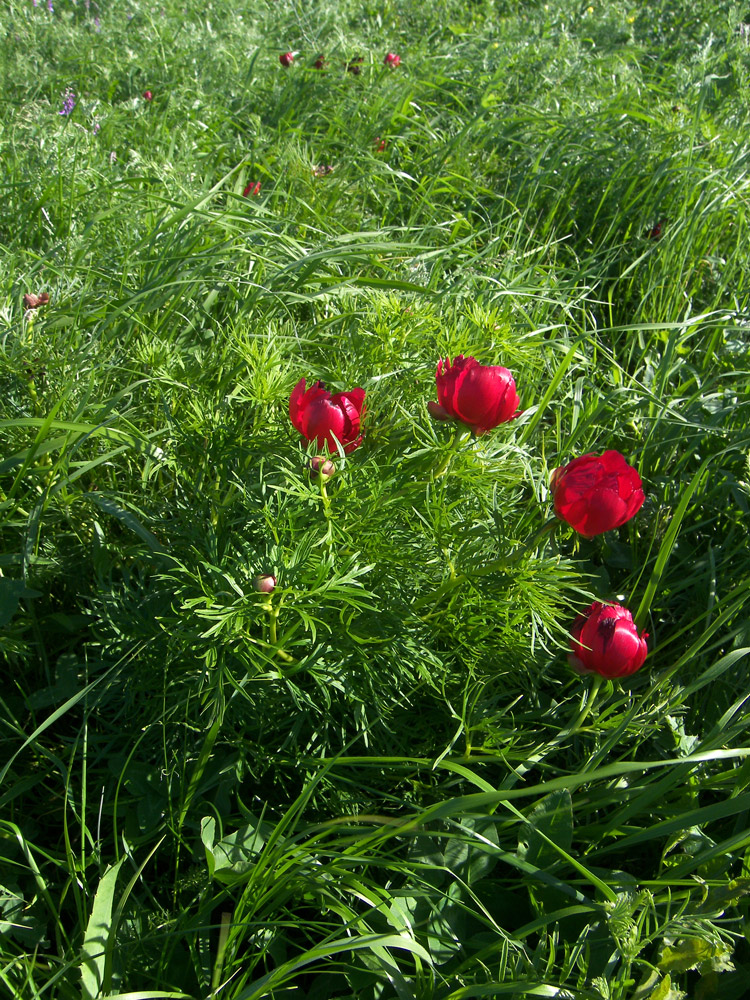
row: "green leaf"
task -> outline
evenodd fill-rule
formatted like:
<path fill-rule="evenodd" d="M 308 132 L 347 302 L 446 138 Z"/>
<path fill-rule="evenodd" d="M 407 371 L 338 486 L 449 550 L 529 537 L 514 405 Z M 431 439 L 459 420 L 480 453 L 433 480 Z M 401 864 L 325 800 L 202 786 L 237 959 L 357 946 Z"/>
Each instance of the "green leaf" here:
<path fill-rule="evenodd" d="M 110 936 L 114 893 L 118 874 L 124 858 L 106 870 L 97 889 L 85 934 L 81 954 L 82 997 L 86 1000 L 94 1000 L 102 994 L 107 985 L 106 960 L 113 945 Z"/>
<path fill-rule="evenodd" d="M 696 968 L 702 963 L 710 960 L 721 953 L 722 949 L 716 947 L 713 943 L 701 938 L 686 938 L 674 946 L 664 946 L 657 968 L 665 972 L 674 973 L 682 973 Z"/>
<path fill-rule="evenodd" d="M 250 823 L 221 839 L 218 843 L 214 843 L 215 829 L 215 821 L 208 817 L 203 819 L 201 826 L 201 837 L 206 851 L 209 874 L 224 882 L 230 882 L 246 873 L 253 865 L 258 855 L 266 843 L 270 825 L 258 819 Z"/>
<path fill-rule="evenodd" d="M 649 994 L 648 1000 L 670 1000 L 672 993 L 670 976 L 666 975 L 659 983 L 655 989 Z"/>
<path fill-rule="evenodd" d="M 20 599 L 33 599 L 41 596 L 40 592 L 27 588 L 24 582 L 6 577 L 0 577 L 0 627 L 7 626 L 18 610 Z"/>
<path fill-rule="evenodd" d="M 567 852 L 572 844 L 573 819 L 571 794 L 568 789 L 560 789 L 543 798 L 531 811 L 519 839 L 519 856 L 529 863 L 539 868 L 547 868 L 560 859 L 560 855 L 545 837 Z"/>

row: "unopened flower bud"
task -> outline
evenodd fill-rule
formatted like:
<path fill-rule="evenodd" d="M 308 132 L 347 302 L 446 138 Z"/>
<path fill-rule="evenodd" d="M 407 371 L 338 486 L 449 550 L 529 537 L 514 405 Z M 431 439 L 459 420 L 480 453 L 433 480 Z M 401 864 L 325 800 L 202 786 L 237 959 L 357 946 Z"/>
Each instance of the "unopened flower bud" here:
<path fill-rule="evenodd" d="M 253 586 L 255 591 L 261 593 L 269 594 L 275 589 L 277 581 L 275 576 L 270 574 L 262 574 L 254 576 L 253 580 Z"/>
<path fill-rule="evenodd" d="M 308 461 L 308 467 L 311 477 L 315 478 L 320 477 L 324 480 L 330 479 L 336 473 L 336 468 L 333 462 L 324 456 L 315 456 Z"/>

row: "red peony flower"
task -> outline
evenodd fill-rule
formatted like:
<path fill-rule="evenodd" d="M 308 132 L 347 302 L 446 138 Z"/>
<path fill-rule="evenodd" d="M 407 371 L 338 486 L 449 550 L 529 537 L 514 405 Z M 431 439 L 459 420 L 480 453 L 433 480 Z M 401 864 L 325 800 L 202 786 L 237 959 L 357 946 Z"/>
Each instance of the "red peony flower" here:
<path fill-rule="evenodd" d="M 647 656 L 647 633 L 639 634 L 630 612 L 620 604 L 610 605 L 595 602 L 582 614 L 577 617 L 571 629 L 569 663 L 580 673 L 596 672 L 606 678 L 616 678 L 631 675 L 641 668 Z"/>
<path fill-rule="evenodd" d="M 287 68 L 293 64 L 294 60 L 294 56 L 293 52 L 290 51 L 280 54 L 279 59 L 280 62 L 283 67 Z"/>
<path fill-rule="evenodd" d="M 289 406 L 290 418 L 295 428 L 309 441 L 315 441 L 320 450 L 336 451 L 336 440 L 343 445 L 345 453 L 349 453 L 360 445 L 362 438 L 360 427 L 364 404 L 365 389 L 359 388 L 331 395 L 319 380 L 306 390 L 306 382 L 303 377 L 292 392 Z"/>
<path fill-rule="evenodd" d="M 640 477 L 635 468 L 629 465 L 621 453 L 610 449 L 600 456 L 586 454 L 555 470 L 550 477 L 556 515 L 569 524 L 582 535 L 590 538 L 620 526 L 633 517 L 643 504 L 645 497 Z"/>
<path fill-rule="evenodd" d="M 145 90 L 147 91 L 144 91 L 143 96 L 144 100 L 148 102 L 152 101 L 153 97 L 153 93 L 149 90 Z"/>
<path fill-rule="evenodd" d="M 255 182 L 255 183 L 251 181 L 243 190 L 243 196 L 245 197 L 254 196 L 259 194 L 261 189 L 261 181 Z"/>
<path fill-rule="evenodd" d="M 518 415 L 519 399 L 512 374 L 504 367 L 479 364 L 475 358 L 459 355 L 451 362 L 449 358 L 438 362 L 436 375 L 438 402 L 430 401 L 428 405 L 429 412 L 435 419 L 442 420 L 454 419 L 463 422 L 477 434 L 481 434 Z"/>
<path fill-rule="evenodd" d="M 399 66 L 401 62 L 400 56 L 392 52 L 388 52 L 384 59 L 384 65 L 394 68 Z"/>

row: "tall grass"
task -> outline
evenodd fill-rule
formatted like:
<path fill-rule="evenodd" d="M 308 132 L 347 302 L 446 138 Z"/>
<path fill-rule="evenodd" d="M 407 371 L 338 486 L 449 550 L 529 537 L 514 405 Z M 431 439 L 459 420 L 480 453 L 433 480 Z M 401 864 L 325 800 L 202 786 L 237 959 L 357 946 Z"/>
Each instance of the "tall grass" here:
<path fill-rule="evenodd" d="M 0 697 L 0 982 L 8 996 L 36 998 L 396 998 L 547 997 L 614 1000 L 739 999 L 746 995 L 750 825 L 747 517 L 750 490 L 748 240 L 750 50 L 738 7 L 723 3 L 510 3 L 178 4 L 10 2 L 3 26 L 0 186 L 0 429 L 0 614 L 4 685 Z M 640 471 L 648 500 L 626 526 L 587 541 L 551 518 L 550 472 L 578 455 L 618 448 Z M 306 473 L 307 449 L 289 422 L 288 397 L 300 378 L 367 392 L 364 439 L 324 489 Z M 512 369 L 523 414 L 478 439 L 429 417 L 437 359 L 462 354 Z M 571 672 L 566 661 L 571 621 L 593 599 L 626 603 L 649 636 L 650 658 L 632 678 L 598 685 Z M 278 577 L 270 597 L 253 589 L 258 573 Z M 22 297 L 47 291 L 51 302 L 27 311 Z M 60 114 L 68 88 L 76 95 L 71 115 Z M 382 65 L 387 50 L 401 54 L 400 68 Z"/>

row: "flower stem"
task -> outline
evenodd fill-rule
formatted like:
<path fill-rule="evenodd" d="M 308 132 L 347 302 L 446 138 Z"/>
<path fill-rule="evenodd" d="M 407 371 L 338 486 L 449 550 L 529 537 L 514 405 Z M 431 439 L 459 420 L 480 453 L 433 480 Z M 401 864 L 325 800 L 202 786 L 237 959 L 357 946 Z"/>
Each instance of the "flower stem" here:
<path fill-rule="evenodd" d="M 511 565 L 516 563 L 525 555 L 535 550 L 536 548 L 546 535 L 554 531 L 560 522 L 557 517 L 553 517 L 543 524 L 541 528 L 535 533 L 529 541 L 508 556 L 505 561 L 506 565 Z"/>
<path fill-rule="evenodd" d="M 449 468 L 461 445 L 470 438 L 472 432 L 468 431 L 464 432 L 457 429 L 454 433 L 446 451 L 445 456 L 436 469 L 432 470 L 432 478 L 437 479 L 442 477 L 448 472 Z"/>
<path fill-rule="evenodd" d="M 578 732 L 591 712 L 596 702 L 598 694 L 604 678 L 600 674 L 595 674 L 590 688 L 579 713 L 570 726 L 561 732 L 560 739 L 565 738 Z"/>

